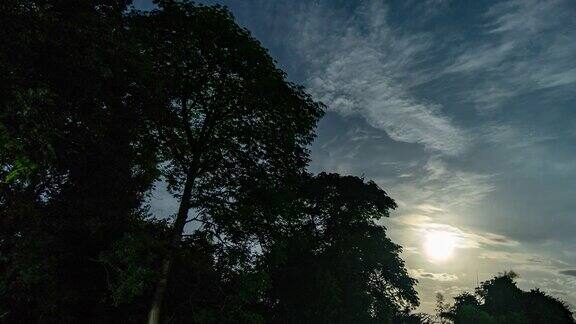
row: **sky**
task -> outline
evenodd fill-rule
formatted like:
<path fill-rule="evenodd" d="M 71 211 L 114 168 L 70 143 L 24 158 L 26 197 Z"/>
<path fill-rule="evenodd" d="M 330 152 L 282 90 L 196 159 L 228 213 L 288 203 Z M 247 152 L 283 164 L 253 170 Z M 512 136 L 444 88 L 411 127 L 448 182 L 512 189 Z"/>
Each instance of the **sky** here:
<path fill-rule="evenodd" d="M 318 126 L 316 140 L 311 148 L 311 172 L 323 171 L 362 176 L 379 184 L 400 205 L 390 218 L 382 220 L 391 239 L 405 248 L 402 254 L 411 275 L 417 278 L 422 311 L 433 312 L 436 292 L 452 297 L 503 271 L 513 270 L 519 274 L 518 285 L 525 290 L 538 287 L 576 306 L 576 0 L 470 1 L 428 0 L 413 1 L 267 0 L 237 0 L 233 1 L 200 1 L 209 4 L 218 3 L 228 6 L 239 24 L 247 28 L 266 47 L 290 80 L 304 85 L 314 98 L 326 104 L 327 114 Z M 147 8 L 149 1 L 136 1 L 137 7 Z M 164 202 L 158 200 L 156 209 Z"/>

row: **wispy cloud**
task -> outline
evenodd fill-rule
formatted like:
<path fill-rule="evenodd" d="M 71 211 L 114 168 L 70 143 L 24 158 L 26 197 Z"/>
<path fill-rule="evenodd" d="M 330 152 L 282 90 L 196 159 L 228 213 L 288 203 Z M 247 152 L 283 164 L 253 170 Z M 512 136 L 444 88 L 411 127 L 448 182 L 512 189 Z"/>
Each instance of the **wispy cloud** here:
<path fill-rule="evenodd" d="M 373 2 L 371 6 L 361 6 L 355 9 L 356 15 L 339 15 L 323 8 L 322 12 L 311 7 L 309 12 L 299 13 L 307 17 L 300 31 L 302 35 L 299 48 L 310 63 L 310 68 L 307 78 L 310 91 L 319 99 L 326 103 L 329 109 L 344 115 L 360 115 L 372 126 L 386 131 L 391 138 L 397 141 L 422 144 L 425 148 L 448 155 L 457 155 L 464 151 L 469 140 L 468 135 L 442 112 L 442 106 L 415 95 L 411 91 L 412 87 L 426 81 L 427 76 L 415 68 L 432 45 L 432 40 L 428 34 L 405 34 L 400 30 L 392 28 L 387 21 L 387 8 L 379 2 Z"/>
<path fill-rule="evenodd" d="M 576 270 L 561 270 L 563 271 L 559 271 L 559 273 L 565 275 L 569 276 L 573 276 L 576 277 Z"/>
<path fill-rule="evenodd" d="M 492 182 L 493 175 L 479 174 L 472 172 L 462 171 L 451 168 L 441 159 L 433 157 L 429 159 L 424 168 L 426 174 L 422 180 L 424 186 L 430 186 L 429 191 L 431 196 L 437 195 L 443 197 L 444 199 L 439 198 L 435 200 L 446 205 L 464 205 L 468 206 L 480 201 L 489 193 L 495 189 L 495 187 Z"/>
<path fill-rule="evenodd" d="M 417 279 L 426 279 L 444 282 L 449 281 L 454 281 L 458 280 L 458 276 L 454 274 L 444 273 L 438 273 L 428 272 L 422 269 L 409 269 L 408 271 L 411 276 Z"/>
<path fill-rule="evenodd" d="M 394 192 L 397 196 L 400 207 L 405 209 L 406 212 L 411 212 L 412 206 L 416 206 L 416 209 L 438 209 L 435 214 L 444 214 L 449 213 L 451 209 L 458 207 L 470 207 L 481 201 L 490 193 L 496 189 L 494 182 L 494 175 L 485 174 L 481 174 L 469 171 L 465 171 L 452 167 L 439 156 L 432 156 L 422 165 L 414 167 L 414 173 L 418 176 L 412 177 L 404 177 L 402 181 L 395 185 Z"/>
<path fill-rule="evenodd" d="M 535 146 L 544 144 L 547 142 L 559 139 L 559 136 L 555 135 L 547 134 L 542 133 L 540 129 L 535 129 L 520 125 L 507 125 L 496 123 L 485 125 L 482 131 L 483 138 L 490 144 L 503 146 L 508 150 L 512 149 L 519 150 L 528 149 Z"/>
<path fill-rule="evenodd" d="M 499 247 L 515 247 L 519 245 L 519 242 L 505 236 L 488 232 L 474 231 L 447 224 L 438 223 L 434 221 L 432 217 L 423 215 L 411 214 L 397 217 L 391 221 L 405 227 L 415 233 L 418 237 L 425 238 L 427 233 L 432 232 L 442 232 L 450 234 L 454 239 L 456 247 L 463 249 L 471 249 Z"/>
<path fill-rule="evenodd" d="M 478 86 L 466 93 L 466 97 L 471 99 L 479 109 L 497 108 L 508 99 L 531 92 L 576 83 L 576 64 L 574 60 L 576 53 L 576 44 L 573 40 L 576 34 L 576 20 L 574 20 L 574 10 L 569 7 L 569 2 L 564 0 L 543 1 L 531 0 L 514 0 L 499 3 L 491 7 L 485 14 L 484 34 L 476 41 L 467 45 L 468 49 L 458 55 L 454 63 L 445 69 L 445 73 L 460 73 L 475 79 Z"/>
<path fill-rule="evenodd" d="M 493 262 L 498 262 L 507 264 L 511 268 L 518 271 L 530 271 L 547 272 L 551 274 L 555 274 L 567 265 L 565 262 L 549 257 L 545 257 L 537 254 L 526 252 L 493 251 L 485 251 L 480 254 L 479 258 Z"/>

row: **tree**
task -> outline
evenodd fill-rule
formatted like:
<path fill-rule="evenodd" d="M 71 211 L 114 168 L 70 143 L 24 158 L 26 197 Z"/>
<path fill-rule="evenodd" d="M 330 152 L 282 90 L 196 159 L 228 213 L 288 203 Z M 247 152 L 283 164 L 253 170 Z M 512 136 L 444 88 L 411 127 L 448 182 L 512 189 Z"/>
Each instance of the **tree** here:
<path fill-rule="evenodd" d="M 285 231 L 285 237 L 276 241 L 263 255 L 262 266 L 270 278 L 269 287 L 265 299 L 269 314 L 268 322 L 298 323 L 302 322 L 319 323 L 365 323 L 388 322 L 403 315 L 418 304 L 418 299 L 414 290 L 415 280 L 410 278 L 399 255 L 401 248 L 386 237 L 385 228 L 375 222 L 389 215 L 389 211 L 396 206 L 393 200 L 373 182 L 366 182 L 356 177 L 322 173 L 305 181 L 300 192 L 301 217 Z"/>
<path fill-rule="evenodd" d="M 464 293 L 455 298 L 455 303 L 446 315 L 456 324 L 481 323 L 535 323 L 575 323 L 572 313 L 566 304 L 544 293 L 537 289 L 526 292 L 519 289 L 514 280 L 518 275 L 511 271 L 502 273 L 495 277 L 482 283 L 476 290 L 476 296 L 469 293 Z"/>
<path fill-rule="evenodd" d="M 454 298 L 455 301 L 453 306 L 443 312 L 443 317 L 448 319 L 455 323 L 491 323 L 493 320 L 490 315 L 480 309 L 480 304 L 477 298 L 472 294 L 465 292 Z"/>
<path fill-rule="evenodd" d="M 567 304 L 537 289 L 533 289 L 524 293 L 524 303 L 523 303 L 526 316 L 533 323 L 555 323 L 572 324 L 576 322 L 573 317 L 574 315 Z"/>
<path fill-rule="evenodd" d="M 172 227 L 171 248 L 161 267 L 155 295 L 153 299 L 149 319 L 150 324 L 159 321 L 169 276 L 190 210 L 194 210 L 193 219 L 203 231 L 212 233 L 213 238 L 222 242 L 222 249 L 230 245 L 242 253 L 235 254 L 239 261 L 251 251 L 245 248 L 254 235 L 248 224 L 254 224 L 253 219 L 244 221 L 240 203 L 252 187 L 270 188 L 283 185 L 287 179 L 301 176 L 308 161 L 307 146 L 313 138 L 313 130 L 322 112 L 322 106 L 311 99 L 300 87 L 286 81 L 284 73 L 276 68 L 273 61 L 262 46 L 244 29 L 238 27 L 227 9 L 218 6 L 207 7 L 183 1 L 158 1 L 159 10 L 134 16 L 132 27 L 136 30 L 142 45 L 141 52 L 153 60 L 155 72 L 161 75 L 160 92 L 165 104 L 156 117 L 156 134 L 161 143 L 162 173 L 171 191 L 179 200 L 179 208 Z"/>
<path fill-rule="evenodd" d="M 4 32 L 0 54 L 0 216 L 0 282 L 2 311 L 7 321 L 26 322 L 51 321 L 76 321 L 87 318 L 104 319 L 113 312 L 108 301 L 105 269 L 97 262 L 99 255 L 109 249 L 115 241 L 123 236 L 141 206 L 145 194 L 155 177 L 155 155 L 145 120 L 149 108 L 156 106 L 150 81 L 130 39 L 126 38 L 124 13 L 127 9 L 128 1 L 28 1 L 8 0 L 0 2 L 0 27 Z"/>
<path fill-rule="evenodd" d="M 515 280 L 518 276 L 515 272 L 511 271 L 509 272 L 505 272 L 489 280 L 484 282 L 476 289 L 476 293 L 483 303 L 483 308 L 490 314 L 497 316 L 521 311 L 521 304 L 522 292 L 516 285 Z"/>
<path fill-rule="evenodd" d="M 260 312 L 255 306 L 266 282 L 264 275 L 248 268 L 232 268 L 218 258 L 218 247 L 206 232 L 197 231 L 193 234 L 184 237 L 174 260 L 174 265 L 167 291 L 170 302 L 163 306 L 163 317 L 165 322 L 174 323 L 260 323 L 262 316 Z M 167 241 L 171 233 L 169 224 L 164 221 L 153 221 L 148 220 L 131 229 L 124 238 L 116 243 L 111 251 L 100 258 L 108 271 L 108 283 L 112 296 L 112 303 L 116 307 L 115 320 L 124 323 L 141 323 L 146 320 L 149 309 L 149 299 L 153 296 L 156 277 L 156 271 L 168 249 Z"/>
<path fill-rule="evenodd" d="M 436 314 L 436 320 L 440 323 L 445 323 L 447 322 L 445 318 L 446 312 L 449 305 L 445 302 L 445 297 L 441 293 L 437 293 L 436 296 L 436 310 L 435 308 Z"/>
<path fill-rule="evenodd" d="M 421 313 L 412 313 L 409 311 L 405 311 L 400 314 L 396 315 L 396 316 L 392 321 L 393 324 L 432 324 L 436 323 L 434 320 L 434 316 L 429 314 Z"/>

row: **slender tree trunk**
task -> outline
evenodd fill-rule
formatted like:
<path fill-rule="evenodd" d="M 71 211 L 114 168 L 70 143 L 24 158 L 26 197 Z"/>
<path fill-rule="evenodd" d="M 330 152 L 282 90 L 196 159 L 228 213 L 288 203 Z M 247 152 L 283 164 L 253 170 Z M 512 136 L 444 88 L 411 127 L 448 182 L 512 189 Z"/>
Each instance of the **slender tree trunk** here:
<path fill-rule="evenodd" d="M 164 302 L 169 277 L 172 265 L 178 248 L 181 241 L 182 234 L 187 218 L 190 207 L 190 202 L 193 184 L 195 179 L 195 175 L 194 172 L 189 172 L 187 176 L 179 207 L 178 213 L 172 229 L 172 235 L 169 248 L 169 252 L 163 261 L 160 271 L 148 318 L 148 324 L 159 324 L 160 322 L 162 305 Z"/>
<path fill-rule="evenodd" d="M 162 263 L 158 280 L 152 302 L 148 318 L 148 324 L 160 324 L 162 306 L 164 302 L 169 277 L 174 259 L 181 241 L 183 231 L 187 220 L 193 186 L 197 176 L 200 171 L 200 158 L 202 150 L 202 146 L 206 145 L 206 140 L 211 132 L 213 126 L 214 120 L 211 116 L 207 116 L 200 133 L 200 137 L 196 140 L 192 134 L 189 122 L 189 116 L 186 97 L 182 97 L 181 102 L 182 107 L 181 116 L 182 126 L 185 133 L 188 144 L 192 148 L 193 158 L 189 165 L 191 166 L 188 170 L 177 216 L 172 229 L 172 235 L 168 253 Z"/>

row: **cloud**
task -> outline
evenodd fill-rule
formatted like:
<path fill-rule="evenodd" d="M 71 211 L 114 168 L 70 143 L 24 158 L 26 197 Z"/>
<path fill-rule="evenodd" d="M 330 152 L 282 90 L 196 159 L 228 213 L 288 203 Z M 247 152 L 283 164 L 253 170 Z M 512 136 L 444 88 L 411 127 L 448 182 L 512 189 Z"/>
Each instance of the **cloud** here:
<path fill-rule="evenodd" d="M 559 271 L 559 273 L 567 276 L 572 276 L 576 277 L 576 270 L 561 270 L 563 271 Z"/>
<path fill-rule="evenodd" d="M 419 237 L 425 237 L 428 232 L 440 232 L 449 233 L 454 239 L 457 247 L 463 249 L 473 249 L 493 247 L 515 247 L 519 245 L 519 242 L 505 236 L 488 232 L 474 231 L 461 228 L 451 225 L 434 222 L 432 218 L 428 216 L 413 214 L 401 215 L 391 220 L 396 224 L 410 228 L 414 233 L 419 233 Z"/>
<path fill-rule="evenodd" d="M 353 14 L 339 15 L 328 8 L 317 9 L 310 7 L 308 12 L 299 13 L 307 17 L 300 30 L 301 36 L 298 47 L 310 64 L 306 83 L 310 91 L 317 98 L 327 104 L 328 109 L 343 115 L 358 115 L 363 117 L 371 126 L 385 130 L 390 137 L 396 141 L 421 144 L 427 149 L 447 155 L 458 155 L 464 151 L 469 141 L 468 134 L 443 113 L 441 105 L 416 96 L 410 88 L 427 81 L 427 76 L 414 67 L 422 61 L 433 42 L 429 34 L 404 34 L 398 29 L 392 28 L 387 21 L 387 8 L 379 2 L 373 2 L 371 7 L 361 6 L 355 9 L 356 19 L 351 19 Z"/>
<path fill-rule="evenodd" d="M 457 167 L 449 165 L 442 157 L 435 155 L 429 158 L 422 164 L 413 167 L 413 177 L 403 177 L 393 188 L 393 192 L 402 210 L 407 213 L 414 213 L 423 212 L 438 215 L 448 215 L 453 209 L 462 208 L 469 208 L 482 201 L 485 197 L 496 189 L 494 182 L 494 175 L 475 173 L 477 172 L 459 170 Z M 413 205 L 417 211 L 413 211 Z"/>
<path fill-rule="evenodd" d="M 424 212 L 430 212 L 428 213 L 435 212 L 442 212 L 445 210 L 441 208 L 427 203 L 424 203 L 417 206 L 415 207 L 418 209 Z"/>
<path fill-rule="evenodd" d="M 484 139 L 490 144 L 501 146 L 505 146 L 506 150 L 514 149 L 518 150 L 529 149 L 535 146 L 545 144 L 551 141 L 558 140 L 560 136 L 541 133 L 542 130 L 530 128 L 524 125 L 506 125 L 497 123 L 493 123 L 484 126 L 482 131 Z"/>
<path fill-rule="evenodd" d="M 410 275 L 411 276 L 417 279 L 426 279 L 444 282 L 450 281 L 454 281 L 458 280 L 458 278 L 455 274 L 443 273 L 438 273 L 428 272 L 422 269 L 409 269 L 408 271 Z"/>
<path fill-rule="evenodd" d="M 492 181 L 493 176 L 458 170 L 450 167 L 447 163 L 437 157 L 433 157 L 429 159 L 424 167 L 426 174 L 421 181 L 427 186 L 434 187 L 434 189 L 430 188 L 431 196 L 441 195 L 445 199 L 438 199 L 437 201 L 441 202 L 445 205 L 470 205 L 478 202 L 495 189 L 495 187 Z M 446 201 L 442 200 L 449 199 Z"/>
<path fill-rule="evenodd" d="M 445 73 L 458 73 L 472 78 L 477 85 L 464 96 L 475 103 L 477 108 L 482 110 L 497 108 L 509 99 L 538 90 L 548 89 L 576 83 L 576 65 L 574 59 L 576 52 L 576 43 L 572 41 L 576 30 L 576 24 L 568 1 L 559 0 L 551 1 L 523 0 L 513 0 L 499 3 L 491 7 L 484 15 L 483 35 L 476 41 L 472 41 L 464 52 L 459 53 L 454 62 L 445 69 Z"/>
<path fill-rule="evenodd" d="M 491 251 L 485 251 L 480 254 L 479 258 L 493 262 L 499 262 L 507 265 L 514 270 L 523 271 L 529 271 L 546 272 L 552 275 L 558 274 L 560 268 L 564 268 L 568 265 L 563 261 L 537 254 L 526 252 Z"/>

